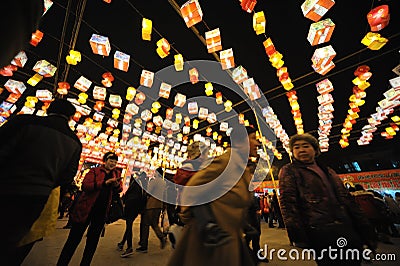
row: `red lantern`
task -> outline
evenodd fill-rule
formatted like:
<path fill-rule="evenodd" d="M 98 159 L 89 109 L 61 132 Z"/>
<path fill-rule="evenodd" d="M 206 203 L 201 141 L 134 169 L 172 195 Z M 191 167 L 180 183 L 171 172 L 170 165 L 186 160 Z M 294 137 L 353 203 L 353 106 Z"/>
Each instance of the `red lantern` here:
<path fill-rule="evenodd" d="M 388 5 L 381 5 L 371 10 L 367 15 L 367 19 L 371 29 L 371 31 L 379 31 L 387 26 L 389 23 L 390 18 L 389 9 Z"/>
<path fill-rule="evenodd" d="M 1 69 L 0 70 L 0 75 L 5 76 L 13 76 L 13 72 L 18 70 L 18 67 L 14 65 L 9 65 L 7 66 L 6 66 Z"/>
<path fill-rule="evenodd" d="M 82 115 L 78 112 L 76 112 L 73 117 L 73 120 L 77 122 L 80 120 L 81 116 Z"/>
<path fill-rule="evenodd" d="M 44 34 L 42 34 L 44 33 L 38 30 L 35 31 L 37 32 L 32 33 L 32 35 L 31 39 L 30 44 L 36 47 L 38 44 L 42 39 Z"/>
<path fill-rule="evenodd" d="M 62 95 L 67 95 L 68 93 L 69 88 L 70 90 L 70 84 L 67 82 L 60 82 L 59 81 L 58 86 L 57 92 Z"/>
<path fill-rule="evenodd" d="M 256 0 L 241 0 L 241 5 L 242 9 L 249 13 L 253 12 L 255 6 L 257 2 Z"/>
<path fill-rule="evenodd" d="M 95 106 L 94 104 L 93 109 L 99 112 L 101 111 L 105 104 L 103 101 L 96 101 Z"/>
<path fill-rule="evenodd" d="M 113 80 L 114 82 L 114 78 L 112 74 L 113 73 L 107 72 L 102 75 L 102 77 L 103 79 L 101 83 L 106 87 L 111 87 L 112 85 Z"/>

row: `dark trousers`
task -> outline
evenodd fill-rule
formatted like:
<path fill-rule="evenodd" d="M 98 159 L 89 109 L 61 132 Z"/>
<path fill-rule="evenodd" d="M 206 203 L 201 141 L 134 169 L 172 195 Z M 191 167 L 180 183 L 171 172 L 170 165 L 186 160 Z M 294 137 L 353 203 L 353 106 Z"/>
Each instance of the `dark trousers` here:
<path fill-rule="evenodd" d="M 140 246 L 143 247 L 147 248 L 148 247 L 149 227 L 151 226 L 156 235 L 160 240 L 164 238 L 164 236 L 159 226 L 159 219 L 161 212 L 162 208 L 159 208 L 155 209 L 149 209 L 145 210 L 144 216 L 141 222 L 140 229 L 140 235 L 141 239 Z"/>
<path fill-rule="evenodd" d="M 47 201 L 48 197 L 46 196 L 28 196 L 15 195 L 11 196 L 0 196 L 0 209 L 7 217 L 0 220 L 0 233 L 1 237 L 0 246 L 0 255 L 1 261 L 7 265 L 8 260 L 14 260 L 17 250 L 17 244 L 30 230 L 33 224 L 39 217 Z"/>
<path fill-rule="evenodd" d="M 82 259 L 80 265 L 90 265 L 97 247 L 101 233 L 104 227 L 104 215 L 98 215 L 94 214 L 89 216 L 88 221 L 84 224 L 73 224 L 71 229 L 67 240 L 65 244 L 58 260 L 57 265 L 62 266 L 67 266 L 69 263 L 87 228 L 89 224 L 87 235 L 87 239 Z"/>
<path fill-rule="evenodd" d="M 139 211 L 137 210 L 136 209 L 133 213 L 128 216 L 126 216 L 126 225 L 124 235 L 122 241 L 119 243 L 124 244 L 126 240 L 127 242 L 127 247 L 128 249 L 132 248 L 132 237 L 133 235 L 132 228 L 134 220 L 136 219 L 139 214 Z"/>

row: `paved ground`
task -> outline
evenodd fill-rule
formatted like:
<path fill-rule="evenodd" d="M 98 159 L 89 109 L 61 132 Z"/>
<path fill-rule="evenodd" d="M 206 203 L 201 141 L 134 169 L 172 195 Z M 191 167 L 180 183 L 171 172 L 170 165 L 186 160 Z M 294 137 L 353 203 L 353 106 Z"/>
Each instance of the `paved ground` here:
<path fill-rule="evenodd" d="M 165 265 L 172 250 L 169 244 L 163 251 L 159 247 L 159 242 L 151 228 L 150 230 L 149 249 L 147 254 L 137 253 L 127 258 L 120 258 L 121 252 L 116 250 L 116 244 L 121 240 L 124 230 L 125 224 L 122 219 L 106 227 L 105 237 L 101 238 L 92 263 L 95 266 L 122 265 L 159 266 Z M 24 266 L 49 265 L 55 265 L 59 255 L 68 235 L 69 230 L 61 228 L 66 224 L 66 220 L 59 220 L 57 224 L 57 230 L 51 235 L 35 245 L 31 252 L 22 265 Z M 267 243 L 269 252 L 273 248 L 277 250 L 284 249 L 288 252 L 292 248 L 289 244 L 285 229 L 269 228 L 263 221 L 262 226 L 262 232 L 261 241 L 262 249 Z M 378 253 L 395 254 L 397 261 L 375 261 L 371 264 L 365 265 L 376 265 L 391 266 L 400 265 L 400 238 L 393 238 L 394 245 L 389 245 L 380 243 L 378 249 Z M 278 260 L 275 251 L 274 259 L 267 264 L 259 264 L 262 265 L 299 265 L 303 266 L 316 265 L 314 261 L 295 261 L 291 260 L 285 261 Z M 79 264 L 83 251 L 85 241 L 82 241 L 77 250 L 70 264 L 74 266 Z M 139 224 L 139 218 L 134 223 L 133 233 L 134 231 L 134 246 L 138 242 Z"/>

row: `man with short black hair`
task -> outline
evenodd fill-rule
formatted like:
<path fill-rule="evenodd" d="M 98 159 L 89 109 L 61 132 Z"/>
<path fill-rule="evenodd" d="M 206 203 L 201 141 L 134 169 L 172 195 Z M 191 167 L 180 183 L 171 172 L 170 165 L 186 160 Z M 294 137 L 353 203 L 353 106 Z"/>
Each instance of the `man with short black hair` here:
<path fill-rule="evenodd" d="M 6 216 L 0 220 L 0 230 L 2 238 L 0 250 L 9 256 L 23 236 L 29 231 L 32 225 L 39 216 L 47 201 L 49 195 L 55 187 L 70 184 L 77 172 L 82 146 L 78 138 L 67 124 L 75 112 L 75 108 L 69 101 L 58 99 L 52 102 L 47 110 L 48 116 L 43 117 L 25 114 L 14 116 L 0 128 L 0 138 L 2 142 L 0 149 L 0 168 L 2 172 L 0 179 L 0 208 Z"/>

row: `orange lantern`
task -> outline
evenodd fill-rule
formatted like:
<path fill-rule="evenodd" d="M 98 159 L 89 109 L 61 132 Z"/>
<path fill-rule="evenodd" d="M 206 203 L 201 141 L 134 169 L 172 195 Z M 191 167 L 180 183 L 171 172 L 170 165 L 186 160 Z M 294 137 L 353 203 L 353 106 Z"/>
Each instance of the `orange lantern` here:
<path fill-rule="evenodd" d="M 243 10 L 249 13 L 252 13 L 257 2 L 256 0 L 241 0 L 241 6 Z"/>
<path fill-rule="evenodd" d="M 106 87 L 111 87 L 112 85 L 113 80 L 114 82 L 114 78 L 111 72 L 105 72 L 107 73 L 103 73 L 102 77 L 104 79 L 100 82 Z"/>
<path fill-rule="evenodd" d="M 78 112 L 76 112 L 73 117 L 72 119 L 77 122 L 78 122 L 81 117 L 81 114 Z"/>
<path fill-rule="evenodd" d="M 367 19 L 371 29 L 371 31 L 379 31 L 386 27 L 389 23 L 390 17 L 389 10 L 389 6 L 387 5 L 383 5 L 376 7 L 370 11 L 367 15 Z"/>
<path fill-rule="evenodd" d="M 67 82 L 60 82 L 59 81 L 58 86 L 57 92 L 62 95 L 67 95 L 68 93 L 69 88 L 70 90 L 70 84 Z"/>
<path fill-rule="evenodd" d="M 38 44 L 42 39 L 44 35 L 42 31 L 36 30 L 32 35 L 31 39 L 30 44 L 36 47 Z"/>
<path fill-rule="evenodd" d="M 188 28 L 196 24 L 201 21 L 202 21 L 203 12 L 202 11 L 199 3 L 198 0 L 190 0 L 185 3 L 185 4 L 181 6 L 180 11 L 181 11 L 181 15 L 183 18 Z"/>

